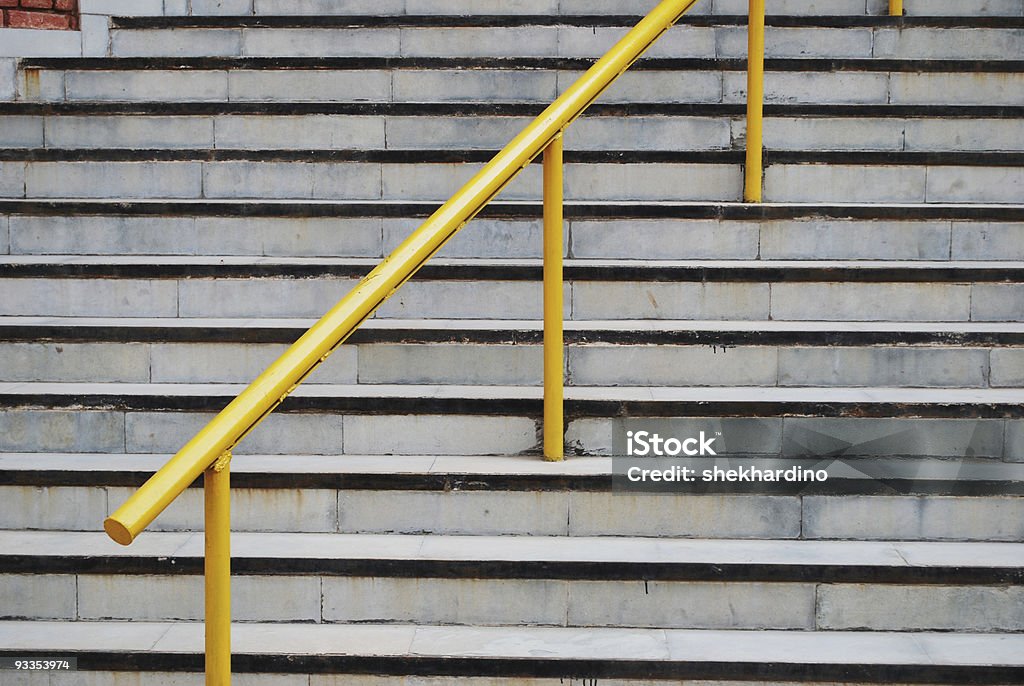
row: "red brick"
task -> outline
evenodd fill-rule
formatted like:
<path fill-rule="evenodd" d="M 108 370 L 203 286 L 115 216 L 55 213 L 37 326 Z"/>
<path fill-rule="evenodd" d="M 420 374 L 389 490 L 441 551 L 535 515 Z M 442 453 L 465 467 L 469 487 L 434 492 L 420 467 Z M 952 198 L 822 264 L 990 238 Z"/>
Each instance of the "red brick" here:
<path fill-rule="evenodd" d="M 53 6 L 53 0 L 20 0 L 20 7 L 28 9 L 51 9 Z"/>
<path fill-rule="evenodd" d="M 61 15 L 36 12 L 30 12 L 11 10 L 8 13 L 8 21 L 9 27 L 16 28 L 57 29 L 68 29 L 70 26 L 70 18 L 66 15 Z"/>
<path fill-rule="evenodd" d="M 17 7 L 18 3 L 18 0 L 0 0 L 0 7 Z"/>
<path fill-rule="evenodd" d="M 77 11 L 77 0 L 55 0 L 54 6 L 57 10 L 71 12 Z"/>

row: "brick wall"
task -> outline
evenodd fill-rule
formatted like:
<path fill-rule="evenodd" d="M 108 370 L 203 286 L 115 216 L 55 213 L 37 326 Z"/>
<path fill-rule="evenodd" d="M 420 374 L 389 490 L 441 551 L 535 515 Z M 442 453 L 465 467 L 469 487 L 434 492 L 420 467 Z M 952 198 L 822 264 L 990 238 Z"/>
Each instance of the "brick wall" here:
<path fill-rule="evenodd" d="M 0 27 L 17 28 L 78 30 L 79 24 L 78 0 L 0 0 Z"/>

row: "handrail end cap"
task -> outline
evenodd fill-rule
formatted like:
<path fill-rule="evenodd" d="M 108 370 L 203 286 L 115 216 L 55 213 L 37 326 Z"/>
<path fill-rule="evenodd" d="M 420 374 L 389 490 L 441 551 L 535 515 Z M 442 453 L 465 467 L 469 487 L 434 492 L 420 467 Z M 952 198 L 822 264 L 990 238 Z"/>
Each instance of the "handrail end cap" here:
<path fill-rule="evenodd" d="M 111 517 L 109 517 L 104 520 L 103 526 L 105 531 L 111 539 L 120 544 L 126 546 L 133 542 L 134 537 L 125 525 Z"/>

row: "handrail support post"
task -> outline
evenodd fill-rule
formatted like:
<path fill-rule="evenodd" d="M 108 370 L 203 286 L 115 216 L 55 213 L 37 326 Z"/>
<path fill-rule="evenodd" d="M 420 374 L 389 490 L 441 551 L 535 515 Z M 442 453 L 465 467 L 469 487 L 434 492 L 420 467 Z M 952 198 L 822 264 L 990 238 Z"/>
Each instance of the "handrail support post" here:
<path fill-rule="evenodd" d="M 763 107 L 764 93 L 765 27 L 765 0 L 749 0 L 748 31 L 747 102 L 746 131 L 746 154 L 744 200 L 748 202 L 761 202 L 763 179 Z"/>
<path fill-rule="evenodd" d="M 563 257 L 563 203 L 564 199 L 563 166 L 563 130 L 550 141 L 543 154 L 543 296 L 544 306 L 543 364 L 544 391 L 543 442 L 544 458 L 549 461 L 561 461 L 564 457 L 564 406 Z"/>
<path fill-rule="evenodd" d="M 226 452 L 204 472 L 205 533 L 205 622 L 206 686 L 230 686 L 231 675 L 230 531 L 230 452 Z"/>
<path fill-rule="evenodd" d="M 903 0 L 889 0 L 889 12 L 890 16 L 903 16 L 904 11 L 903 8 Z"/>

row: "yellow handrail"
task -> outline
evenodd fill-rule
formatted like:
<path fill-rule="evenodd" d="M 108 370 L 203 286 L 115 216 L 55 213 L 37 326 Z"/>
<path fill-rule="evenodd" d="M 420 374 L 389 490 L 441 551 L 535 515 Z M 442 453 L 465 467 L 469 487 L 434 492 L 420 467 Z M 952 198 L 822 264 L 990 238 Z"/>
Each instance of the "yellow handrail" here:
<path fill-rule="evenodd" d="M 203 472 L 229 451 L 279 404 L 367 318 L 539 154 L 558 138 L 559 153 L 561 132 L 698 0 L 664 0 L 489 162 L 482 169 L 255 380 L 103 523 L 106 531 L 117 542 L 127 545 Z M 764 0 L 750 0 L 747 135 L 747 170 L 744 196 L 747 201 L 760 201 L 764 39 Z M 550 227 L 560 223 L 561 173 L 557 179 L 559 202 L 545 202 L 545 264 L 552 275 L 556 271 L 549 259 L 555 252 Z M 546 277 L 545 322 L 555 324 L 553 313 L 560 310 L 561 290 L 554 294 Z M 546 382 L 556 383 L 552 369 L 561 367 L 561 345 L 556 358 L 551 345 L 545 346 Z M 545 455 L 550 459 L 561 459 L 561 448 L 545 438 Z M 545 418 L 562 419 L 550 397 L 545 397 Z M 890 14 L 903 15 L 903 0 L 889 0 Z M 545 198 L 554 185 L 545 174 Z M 554 174 L 553 164 L 545 166 L 548 174 Z M 551 214 L 557 209 L 558 220 Z"/>
<path fill-rule="evenodd" d="M 698 0 L 666 0 L 659 5 L 501 151 L 459 191 L 410 236 L 204 428 L 103 524 L 110 537 L 123 544 L 130 543 L 159 513 L 210 465 L 234 446 L 297 387 L 299 383 L 436 252 L 574 120 L 665 31 Z"/>
<path fill-rule="evenodd" d="M 128 544 L 218 458 L 229 451 L 279 404 L 365 320 L 568 126 L 664 32 L 670 28 L 697 0 L 664 0 L 546 109 L 312 327 L 225 408 L 103 523 L 107 533 L 120 544 Z"/>
<path fill-rule="evenodd" d="M 205 669 L 207 686 L 229 686 L 231 679 L 230 547 L 230 460 L 233 447 L 273 410 L 367 318 L 539 154 L 544 151 L 544 427 L 544 455 L 549 460 L 562 460 L 564 447 L 563 404 L 562 265 L 562 138 L 566 127 L 698 0 L 664 0 L 516 137 L 225 408 L 104 521 L 104 529 L 118 544 L 129 545 L 160 513 L 197 478 L 204 473 L 205 529 Z"/>
<path fill-rule="evenodd" d="M 563 403 L 562 270 L 562 138 L 566 127 L 698 0 L 664 0 L 484 167 L 284 353 L 103 522 L 105 531 L 118 543 L 129 545 L 158 515 L 200 475 L 204 473 L 205 528 L 205 564 L 206 686 L 229 686 L 231 679 L 230 561 L 230 461 L 232 448 L 275 408 L 367 318 L 539 154 L 544 151 L 544 427 L 544 455 L 549 460 L 562 460 L 564 448 Z"/>
<path fill-rule="evenodd" d="M 117 543 L 128 544 L 175 498 L 220 456 L 229 451 L 279 404 L 365 320 L 568 126 L 666 30 L 672 26 L 697 0 L 664 0 L 543 112 L 286 351 L 103 523 L 106 531 Z"/>

